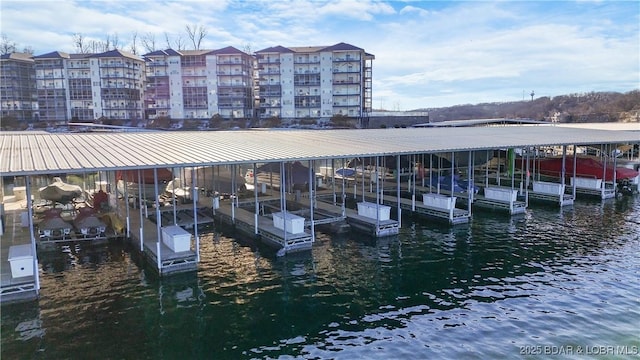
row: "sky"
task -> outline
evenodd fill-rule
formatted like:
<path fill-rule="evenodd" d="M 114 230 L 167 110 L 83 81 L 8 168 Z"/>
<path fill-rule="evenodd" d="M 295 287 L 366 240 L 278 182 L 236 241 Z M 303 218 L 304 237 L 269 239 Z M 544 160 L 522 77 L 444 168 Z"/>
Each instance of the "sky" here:
<path fill-rule="evenodd" d="M 88 40 L 104 40 L 107 35 L 116 35 L 124 50 L 130 50 L 133 33 L 143 36 L 154 33 L 157 49 L 167 48 L 165 33 L 172 42 L 180 36 L 188 42 L 185 25 L 205 26 L 207 32 L 200 49 L 217 49 L 228 46 L 253 52 L 272 46 L 327 46 L 342 42 L 356 46 L 375 56 L 373 63 L 373 109 L 400 110 L 426 109 L 466 104 L 519 101 L 538 97 L 602 91 L 626 92 L 640 89 L 640 1 L 463 1 L 291 0 L 194 0 L 168 1 L 146 0 L 49 0 L 41 1 L 19 0 L 0 0 L 0 32 L 21 48 L 28 46 L 38 55 L 53 51 L 76 52 L 72 38 L 74 33 L 80 33 Z M 143 46 L 138 46 L 140 54 L 145 53 Z"/>

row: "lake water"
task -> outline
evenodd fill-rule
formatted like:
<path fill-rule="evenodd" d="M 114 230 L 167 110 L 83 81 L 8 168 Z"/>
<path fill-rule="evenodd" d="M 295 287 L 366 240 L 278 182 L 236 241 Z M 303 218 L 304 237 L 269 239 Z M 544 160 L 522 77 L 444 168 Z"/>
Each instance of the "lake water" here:
<path fill-rule="evenodd" d="M 201 237 L 201 263 L 197 272 L 159 279 L 142 265 L 138 255 L 127 244 L 113 243 L 92 247 L 82 243 L 41 254 L 41 297 L 35 302 L 2 306 L 1 321 L 1 359 L 53 359 L 76 358 L 150 359 L 333 358 L 337 359 L 510 358 L 532 355 L 584 358 L 583 355 L 605 355 L 609 358 L 627 358 L 638 354 L 640 339 L 640 196 L 603 201 L 577 201 L 574 207 L 566 209 L 532 205 L 523 216 L 510 217 L 492 212 L 475 212 L 471 224 L 451 228 L 418 218 L 405 217 L 400 235 L 389 239 L 370 239 L 351 233 L 341 236 L 319 234 L 311 252 L 276 258 L 274 251 L 242 239 L 234 240 L 232 233 L 213 231 Z"/>

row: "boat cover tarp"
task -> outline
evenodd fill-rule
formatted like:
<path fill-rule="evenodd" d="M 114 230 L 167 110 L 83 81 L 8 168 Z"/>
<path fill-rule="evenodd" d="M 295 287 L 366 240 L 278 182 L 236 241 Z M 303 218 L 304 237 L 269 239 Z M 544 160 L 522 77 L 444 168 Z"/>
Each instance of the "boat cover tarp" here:
<path fill-rule="evenodd" d="M 76 185 L 68 184 L 62 181 L 58 176 L 53 179 L 53 183 L 39 189 L 39 194 L 41 198 L 47 200 L 55 202 L 63 203 L 67 203 L 71 202 L 76 198 L 81 196 L 83 191 L 81 187 Z"/>

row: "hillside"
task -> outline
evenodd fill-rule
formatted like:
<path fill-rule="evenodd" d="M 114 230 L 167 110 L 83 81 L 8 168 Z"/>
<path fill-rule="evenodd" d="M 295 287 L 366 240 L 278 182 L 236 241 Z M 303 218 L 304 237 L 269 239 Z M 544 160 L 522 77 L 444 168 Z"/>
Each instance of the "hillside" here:
<path fill-rule="evenodd" d="M 413 111 L 428 111 L 430 122 L 436 122 L 454 120 L 489 118 L 527 118 L 539 120 L 574 123 L 581 122 L 640 122 L 640 89 L 625 93 L 607 92 L 593 92 L 589 93 L 564 95 L 551 98 L 543 97 L 532 100 L 502 103 L 488 103 L 472 105 L 468 104 L 442 108 L 417 109 Z"/>

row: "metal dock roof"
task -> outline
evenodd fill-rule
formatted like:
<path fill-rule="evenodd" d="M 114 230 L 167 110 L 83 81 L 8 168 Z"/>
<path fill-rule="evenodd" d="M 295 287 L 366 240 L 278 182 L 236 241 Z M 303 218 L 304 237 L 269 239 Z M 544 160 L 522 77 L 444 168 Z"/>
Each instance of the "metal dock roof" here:
<path fill-rule="evenodd" d="M 41 132 L 7 133 L 0 132 L 0 173 L 4 176 L 81 172 L 91 170 L 114 170 L 118 169 L 230 164 L 292 160 L 304 160 L 429 153 L 522 147 L 531 146 L 612 144 L 623 143 L 640 143 L 640 132 L 582 129 L 551 126 L 501 126 L 497 127 L 445 128 L 413 128 L 353 130 L 249 130 L 227 131 L 191 131 L 95 133 L 55 133 L 45 134 Z"/>

